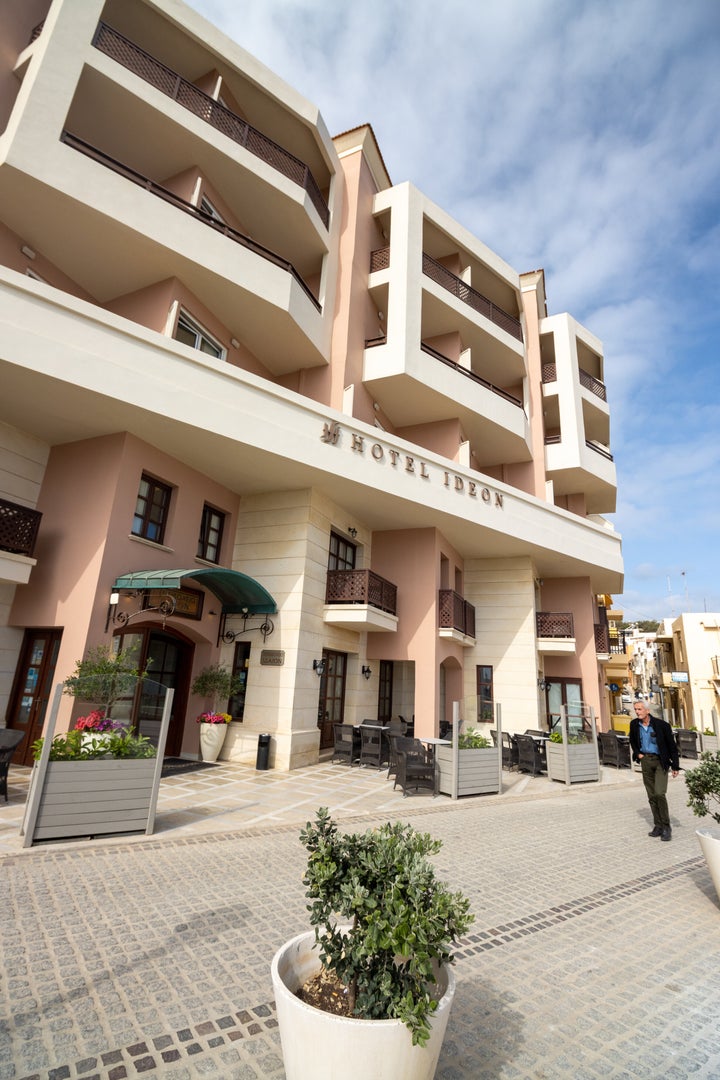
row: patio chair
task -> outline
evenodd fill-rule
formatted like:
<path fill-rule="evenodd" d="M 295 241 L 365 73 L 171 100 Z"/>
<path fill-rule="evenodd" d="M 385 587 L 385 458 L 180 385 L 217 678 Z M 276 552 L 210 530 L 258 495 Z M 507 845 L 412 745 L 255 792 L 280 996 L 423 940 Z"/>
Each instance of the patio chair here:
<path fill-rule="evenodd" d="M 543 756 L 534 739 L 528 734 L 518 734 L 513 737 L 518 751 L 518 771 L 530 773 L 533 776 L 541 774 L 546 768 Z"/>
<path fill-rule="evenodd" d="M 0 731 L 0 794 L 4 794 L 6 803 L 8 801 L 7 780 L 11 760 L 15 750 L 24 737 L 25 732 L 21 730 L 2 728 Z"/>
<path fill-rule="evenodd" d="M 348 725 L 337 723 L 333 725 L 334 737 L 334 747 L 332 761 L 346 761 L 351 766 L 356 759 L 356 754 L 354 742 L 354 730 L 352 725 Z"/>
<path fill-rule="evenodd" d="M 384 761 L 383 732 L 379 726 L 369 727 L 370 722 L 366 721 L 360 727 L 360 735 L 361 739 L 359 765 L 372 765 L 379 769 Z"/>
<path fill-rule="evenodd" d="M 698 759 L 697 740 L 697 732 L 692 730 L 676 729 L 675 735 L 679 756 L 694 759 Z"/>
<path fill-rule="evenodd" d="M 494 747 L 497 747 L 498 743 L 498 732 L 494 729 L 490 729 L 490 735 L 492 739 Z"/>
<path fill-rule="evenodd" d="M 430 760 L 424 749 L 420 743 L 420 749 L 400 749 L 400 742 L 417 742 L 414 740 L 395 738 L 396 745 L 397 769 L 395 778 L 394 789 L 400 784 L 404 797 L 408 796 L 408 791 L 411 787 L 416 791 L 423 787 L 431 789 L 434 796 L 436 792 L 435 781 L 435 769 L 434 760 Z"/>
<path fill-rule="evenodd" d="M 598 736 L 602 750 L 601 754 L 603 766 L 612 766 L 618 769 L 625 767 L 631 767 L 630 749 L 629 742 L 619 740 L 615 732 L 601 732 Z"/>
<path fill-rule="evenodd" d="M 511 770 L 517 766 L 519 761 L 519 753 L 517 745 L 513 737 L 507 732 L 502 732 L 502 767 Z"/>

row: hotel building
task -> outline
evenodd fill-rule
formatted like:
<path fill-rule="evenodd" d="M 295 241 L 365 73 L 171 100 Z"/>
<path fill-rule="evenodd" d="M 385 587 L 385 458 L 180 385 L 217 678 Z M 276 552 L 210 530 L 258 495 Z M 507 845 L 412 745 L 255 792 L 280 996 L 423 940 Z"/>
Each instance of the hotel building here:
<path fill-rule="evenodd" d="M 253 764 L 260 732 L 271 734 L 270 766 L 284 770 L 313 763 L 332 742 L 332 723 L 414 716 L 416 734 L 434 735 L 459 700 L 465 721 L 491 725 L 499 702 L 507 731 L 544 727 L 565 703 L 581 700 L 609 727 L 604 668 L 609 656 L 606 602 L 622 585 L 621 539 L 602 515 L 615 511 L 616 489 L 601 341 L 568 314 L 548 314 L 543 270 L 517 271 L 410 183 L 392 184 L 371 127 L 364 125 L 331 138 L 316 107 L 179 0 L 7 0 L 0 12 L 0 720 L 27 733 L 20 757 L 41 733 L 51 690 L 90 648 L 115 641 L 175 692 L 167 753 L 198 755 L 198 715 L 208 704 L 189 693 L 200 669 L 221 661 L 241 675 L 222 758 Z M 140 697 L 134 709 L 139 731 L 152 731 L 153 703 Z M 79 707 L 63 697 L 58 728 L 70 727 Z"/>

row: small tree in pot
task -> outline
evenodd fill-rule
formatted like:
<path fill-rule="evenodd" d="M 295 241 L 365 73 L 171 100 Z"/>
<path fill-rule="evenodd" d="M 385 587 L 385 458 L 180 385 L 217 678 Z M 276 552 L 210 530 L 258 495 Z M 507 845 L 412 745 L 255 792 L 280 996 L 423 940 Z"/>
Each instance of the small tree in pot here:
<path fill-rule="evenodd" d="M 438 880 L 427 856 L 437 853 L 442 843 L 408 825 L 388 823 L 362 834 L 341 834 L 325 808 L 318 809 L 315 824 L 309 823 L 300 835 L 309 856 L 305 875 L 310 921 L 315 930 L 307 943 L 297 938 L 277 954 L 272 965 L 287 1077 L 339 1075 L 327 1061 L 332 1036 L 325 1033 L 325 1023 L 341 1026 L 336 1038 L 343 1076 L 433 1076 L 452 997 L 447 966 L 453 961 L 452 945 L 473 922 L 468 899 Z M 298 1022 L 306 1039 L 319 1037 L 323 1044 L 322 1062 L 310 1053 L 306 1070 L 301 1054 L 289 1060 L 298 1047 L 296 1034 L 286 1039 L 282 1024 L 290 1009 L 288 990 L 306 1004 Z M 320 971 L 291 985 L 296 973 L 288 976 L 291 949 L 319 954 Z M 389 1037 L 388 1020 L 395 1042 L 391 1051 L 386 1042 L 374 1059 L 372 1039 Z M 411 1058 L 410 1072 L 393 1057 L 398 1037 L 401 1045 L 397 1053 Z M 353 1038 L 360 1038 L 360 1049 L 351 1047 Z M 319 1036 L 315 1024 L 323 1023 L 323 1033 Z M 369 1020 L 386 1021 L 377 1025 L 363 1023 Z"/>
<path fill-rule="evenodd" d="M 714 753 L 704 752 L 700 755 L 700 763 L 694 768 L 685 772 L 685 780 L 689 798 L 688 805 L 698 817 L 710 817 L 720 826 L 720 750 Z M 696 830 L 697 836 L 719 899 L 720 899 L 720 830 L 712 827 L 703 827 Z"/>

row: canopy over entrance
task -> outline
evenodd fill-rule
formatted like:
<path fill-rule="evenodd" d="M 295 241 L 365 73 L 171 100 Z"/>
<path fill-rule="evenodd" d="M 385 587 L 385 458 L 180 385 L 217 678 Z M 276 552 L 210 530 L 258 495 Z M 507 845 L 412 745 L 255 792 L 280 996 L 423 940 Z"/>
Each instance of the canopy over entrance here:
<path fill-rule="evenodd" d="M 222 614 L 273 614 L 277 612 L 277 605 L 271 595 L 255 580 L 240 572 L 224 568 L 199 568 L 191 569 L 138 571 L 120 576 L 114 581 L 113 590 L 165 590 L 182 589 L 184 584 L 192 579 L 213 593 L 222 604 Z"/>

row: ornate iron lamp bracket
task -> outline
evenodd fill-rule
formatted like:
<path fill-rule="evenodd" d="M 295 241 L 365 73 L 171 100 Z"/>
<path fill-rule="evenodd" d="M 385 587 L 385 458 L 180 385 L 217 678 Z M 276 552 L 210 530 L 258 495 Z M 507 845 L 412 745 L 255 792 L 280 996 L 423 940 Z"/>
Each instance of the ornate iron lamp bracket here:
<path fill-rule="evenodd" d="M 228 615 L 224 613 L 220 621 L 218 637 L 218 645 L 222 642 L 229 644 L 233 643 L 237 638 L 255 631 L 261 631 L 264 642 L 274 630 L 274 622 L 265 614 L 254 614 L 247 611 L 231 614 L 236 617 L 242 619 L 242 626 L 235 629 L 227 629 L 227 623 Z M 248 621 L 252 619 L 258 619 L 263 620 L 257 625 L 248 627 Z"/>

